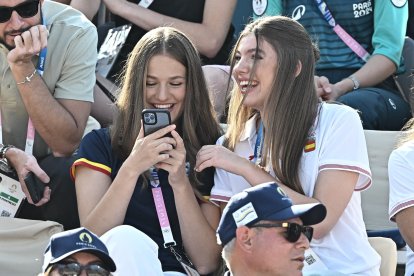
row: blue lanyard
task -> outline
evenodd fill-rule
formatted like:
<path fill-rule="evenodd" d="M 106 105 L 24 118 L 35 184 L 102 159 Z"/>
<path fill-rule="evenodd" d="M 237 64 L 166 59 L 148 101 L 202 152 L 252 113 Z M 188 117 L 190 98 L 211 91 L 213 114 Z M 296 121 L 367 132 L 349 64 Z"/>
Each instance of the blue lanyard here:
<path fill-rule="evenodd" d="M 317 5 L 320 11 L 325 18 L 328 23 L 331 27 L 335 27 L 336 26 L 336 22 L 326 4 L 325 1 L 321 0 L 315 0 L 315 2 Z"/>
<path fill-rule="evenodd" d="M 254 153 L 253 157 L 252 162 L 256 164 L 260 164 L 261 162 L 262 151 L 263 145 L 263 123 L 261 120 L 259 127 L 255 144 Z"/>
<path fill-rule="evenodd" d="M 47 52 L 47 47 L 45 48 L 43 48 L 39 54 L 39 57 L 37 66 L 37 70 L 40 76 L 44 76 L 43 75 L 45 68 L 45 64 Z M 45 20 L 42 16 L 42 25 L 46 26 Z"/>

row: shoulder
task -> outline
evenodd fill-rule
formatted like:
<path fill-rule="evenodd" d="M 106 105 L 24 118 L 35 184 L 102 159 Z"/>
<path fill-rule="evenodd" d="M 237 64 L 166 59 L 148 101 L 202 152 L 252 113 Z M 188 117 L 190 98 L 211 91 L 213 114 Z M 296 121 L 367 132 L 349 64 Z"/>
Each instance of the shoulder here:
<path fill-rule="evenodd" d="M 331 124 L 336 122 L 341 123 L 343 123 L 351 121 L 357 123 L 357 122 L 361 123 L 359 116 L 357 111 L 351 107 L 342 104 L 330 103 L 322 103 L 321 106 L 319 115 L 320 117 L 321 122 L 327 123 Z"/>
<path fill-rule="evenodd" d="M 50 32 L 54 29 L 50 26 L 60 25 L 82 29 L 95 29 L 95 26 L 79 11 L 67 5 L 62 4 L 52 1 L 45 1 L 42 8 L 43 16 L 45 18 L 46 24 L 50 30 Z"/>
<path fill-rule="evenodd" d="M 389 160 L 390 165 L 394 164 L 392 163 L 397 163 L 401 161 L 410 163 L 414 163 L 414 140 L 407 142 L 402 145 L 396 149 L 391 152 Z"/>

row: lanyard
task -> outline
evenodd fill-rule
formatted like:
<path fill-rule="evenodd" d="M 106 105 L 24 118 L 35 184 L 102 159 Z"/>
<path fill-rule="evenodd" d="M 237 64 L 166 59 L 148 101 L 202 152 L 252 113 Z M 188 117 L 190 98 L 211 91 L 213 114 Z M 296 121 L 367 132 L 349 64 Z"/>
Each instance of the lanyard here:
<path fill-rule="evenodd" d="M 35 134 L 35 129 L 32 122 L 31 118 L 29 116 L 27 130 L 27 134 L 25 146 L 25 151 L 26 153 L 31 155 L 33 154 L 33 150 Z M 39 54 L 39 57 L 36 69 L 39 75 L 42 77 L 45 69 L 45 64 L 47 52 L 47 48 L 43 48 Z M 1 111 L 0 113 L 0 143 L 3 144 L 2 129 L 2 122 Z M 45 21 L 46 20 L 42 19 L 42 24 L 45 25 Z"/>
<path fill-rule="evenodd" d="M 349 48 L 351 48 L 360 58 L 366 62 L 369 59 L 370 55 L 357 41 L 353 38 L 338 24 L 336 22 L 332 14 L 328 8 L 327 5 L 324 0 L 314 0 L 318 8 L 324 17 L 325 19 L 335 32 Z"/>
<path fill-rule="evenodd" d="M 249 158 L 251 161 L 257 165 L 260 165 L 261 161 L 262 152 L 263 146 L 263 123 L 261 120 L 257 134 L 254 151 L 254 155 Z"/>

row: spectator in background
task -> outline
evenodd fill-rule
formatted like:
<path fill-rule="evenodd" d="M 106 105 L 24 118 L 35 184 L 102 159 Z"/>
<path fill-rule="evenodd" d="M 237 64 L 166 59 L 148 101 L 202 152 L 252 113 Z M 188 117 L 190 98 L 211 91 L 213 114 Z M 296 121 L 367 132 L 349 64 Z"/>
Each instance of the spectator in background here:
<path fill-rule="evenodd" d="M 215 244 L 215 230 L 218 224 L 220 213 L 219 209 L 207 200 L 213 183 L 214 170 L 198 173 L 194 170 L 197 151 L 204 145 L 211 144 L 219 137 L 221 130 L 214 117 L 198 54 L 190 40 L 181 31 L 168 27 L 160 27 L 146 33 L 138 43 L 129 57 L 118 102 L 119 112 L 112 128 L 94 131 L 86 136 L 82 141 L 78 155 L 79 159 L 75 161 L 73 167 L 81 224 L 100 235 L 108 231 L 116 234 L 129 225 L 131 236 L 139 238 L 124 239 L 125 235 L 121 235 L 122 243 L 113 243 L 118 252 L 112 254 L 112 247 L 108 245 L 109 250 L 119 266 L 119 274 L 138 275 L 130 272 L 139 271 L 144 275 L 162 275 L 167 271 L 183 276 L 184 270 L 174 252 L 183 254 L 184 250 L 201 275 L 211 273 L 218 265 L 220 247 Z M 144 108 L 168 109 L 173 124 L 144 137 L 141 121 L 141 114 Z M 163 246 L 168 242 L 162 233 L 158 213 L 159 201 L 153 202 L 159 197 L 153 196 L 162 188 L 162 196 L 168 216 L 170 231 L 177 246 Z M 140 255 L 124 253 L 129 250 L 135 250 Z M 132 240 L 138 240 L 138 246 Z"/>
<path fill-rule="evenodd" d="M 412 119 L 407 125 L 406 131 L 397 148 L 390 155 L 388 166 L 389 181 L 390 185 L 389 202 L 389 212 L 390 220 L 396 222 L 401 233 L 405 241 L 408 245 L 406 254 L 407 256 L 405 271 L 405 276 L 410 276 L 414 274 L 414 255 L 413 251 L 414 247 L 414 234 L 413 230 L 414 224 L 414 144 L 414 122 Z"/>
<path fill-rule="evenodd" d="M 57 179 L 51 183 L 52 187 L 45 189 L 43 197 L 36 205 L 43 208 L 35 207 L 27 190 L 24 179 L 31 170 L 43 183 L 48 183 L 50 178 L 37 164 L 42 160 L 56 156 L 69 156 L 75 151 L 85 130 L 93 98 L 93 88 L 95 81 L 96 46 L 97 36 L 95 27 L 83 17 L 81 13 L 69 7 L 53 2 L 41 0 L 28 1 L 20 0 L 11 1 L 0 0 L 0 75 L 2 76 L 0 90 L 1 127 L 0 158 L 16 171 L 29 203 L 24 202 L 18 217 L 30 219 L 41 219 L 52 220 L 62 223 L 67 229 L 79 226 L 74 187 L 70 180 L 68 171 L 70 164 L 59 168 L 57 164 L 52 171 L 59 171 Z"/>
<path fill-rule="evenodd" d="M 393 74 L 400 71 L 401 56 L 406 32 L 408 13 L 407 1 L 385 1 L 361 0 L 349 2 L 341 0 L 325 1 L 335 21 L 371 55 L 367 62 L 361 58 L 349 47 L 343 41 L 333 29 L 322 14 L 315 1 L 291 0 L 275 0 L 263 1 L 264 5 L 257 5 L 255 0 L 252 0 L 253 8 L 255 17 L 280 14 L 288 16 L 296 20 L 303 25 L 320 48 L 321 58 L 317 65 L 316 78 L 318 88 L 317 93 L 323 100 L 338 101 L 359 110 L 364 129 L 389 130 L 400 130 L 411 116 L 409 103 L 405 102 L 397 88 L 392 77 Z"/>
<path fill-rule="evenodd" d="M 223 208 L 231 196 L 247 188 L 261 183 L 277 181 L 295 204 L 320 202 L 325 205 L 328 211 L 325 220 L 315 226 L 315 238 L 311 243 L 311 248 L 330 271 L 337 271 L 346 275 L 379 275 L 380 257 L 369 244 L 362 215 L 360 193 L 371 185 L 371 177 L 365 140 L 360 120 L 356 111 L 349 107 L 342 105 L 319 102 L 314 83 L 314 68 L 318 55 L 318 51 L 303 26 L 291 19 L 279 15 L 256 20 L 247 26 L 241 34 L 232 57 L 233 77 L 235 82 L 230 101 L 227 133 L 217 141 L 217 145 L 209 145 L 202 147 L 197 156 L 196 170 L 200 171 L 211 166 L 216 167 L 214 186 L 211 192 L 211 199 Z"/>
<path fill-rule="evenodd" d="M 326 217 L 326 208 L 321 204 L 316 203 L 310 204 L 293 205 L 291 201 L 276 183 L 265 183 L 245 190 L 233 196 L 224 210 L 217 232 L 218 241 L 223 247 L 222 254 L 233 276 L 254 275 L 287 275 L 291 276 L 302 275 L 302 269 L 304 265 L 304 254 L 312 238 L 313 228 L 309 226 L 320 223 Z"/>
<path fill-rule="evenodd" d="M 44 276 L 77 275 L 107 276 L 116 270 L 116 266 L 113 260 L 110 256 L 107 248 L 100 238 L 87 229 L 83 227 L 58 233 L 51 236 L 50 241 L 45 251 L 44 256 L 43 270 Z M 82 274 L 83 271 L 87 274 Z"/>
<path fill-rule="evenodd" d="M 110 79 L 114 81 L 121 70 L 128 56 L 140 38 L 148 31 L 160 26 L 169 26 L 174 27 L 186 34 L 196 46 L 197 50 L 201 53 L 204 64 L 225 64 L 233 44 L 234 29 L 231 23 L 233 13 L 237 0 L 228 0 L 224 1 L 220 0 L 189 0 L 185 1 L 165 0 L 144 0 L 140 1 L 132 0 L 122 0 L 118 1 L 108 0 L 103 0 L 108 10 L 114 15 L 115 25 L 120 26 L 125 24 L 132 23 L 133 25 L 126 42 L 122 48 L 115 64 L 110 73 Z M 90 20 L 95 14 L 99 6 L 100 0 L 72 0 L 71 5 L 85 13 Z M 93 7 L 97 9 L 92 10 Z"/>
<path fill-rule="evenodd" d="M 408 0 L 409 13 L 407 25 L 407 36 L 412 37 L 410 38 L 414 39 L 414 0 Z"/>

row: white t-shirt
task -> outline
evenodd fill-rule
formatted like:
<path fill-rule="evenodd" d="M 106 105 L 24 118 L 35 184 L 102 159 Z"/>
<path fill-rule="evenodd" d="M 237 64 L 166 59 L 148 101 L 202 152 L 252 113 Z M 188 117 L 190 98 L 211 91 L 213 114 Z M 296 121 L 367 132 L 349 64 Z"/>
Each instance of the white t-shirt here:
<path fill-rule="evenodd" d="M 359 177 L 353 194 L 341 217 L 331 231 L 322 239 L 313 239 L 311 243 L 312 248 L 329 270 L 340 272 L 347 275 L 353 274 L 362 275 L 379 275 L 380 257 L 370 245 L 367 238 L 365 226 L 362 215 L 360 191 L 368 188 L 371 184 L 371 176 L 365 139 L 360 119 L 356 111 L 344 105 L 322 103 L 314 132 L 316 146 L 314 150 L 303 154 L 300 169 L 300 178 L 304 192 L 307 196 L 312 197 L 319 172 L 326 170 L 345 170 L 359 173 Z M 228 201 L 231 196 L 251 186 L 243 177 L 227 172 L 221 169 L 216 169 L 215 184 L 211 192 L 211 201 L 215 203 Z M 253 155 L 256 141 L 256 117 L 252 117 L 247 123 L 239 143 L 235 146 L 235 152 L 246 159 Z M 222 144 L 225 137 L 220 137 L 216 144 Z"/>
<path fill-rule="evenodd" d="M 390 186 L 389 197 L 389 214 L 390 220 L 395 221 L 395 215 L 402 210 L 414 206 L 414 141 L 409 141 L 393 151 L 390 156 L 388 166 L 389 182 Z M 407 246 L 406 256 L 407 255 L 405 274 L 411 276 L 414 272 L 414 254 L 411 248 Z"/>

